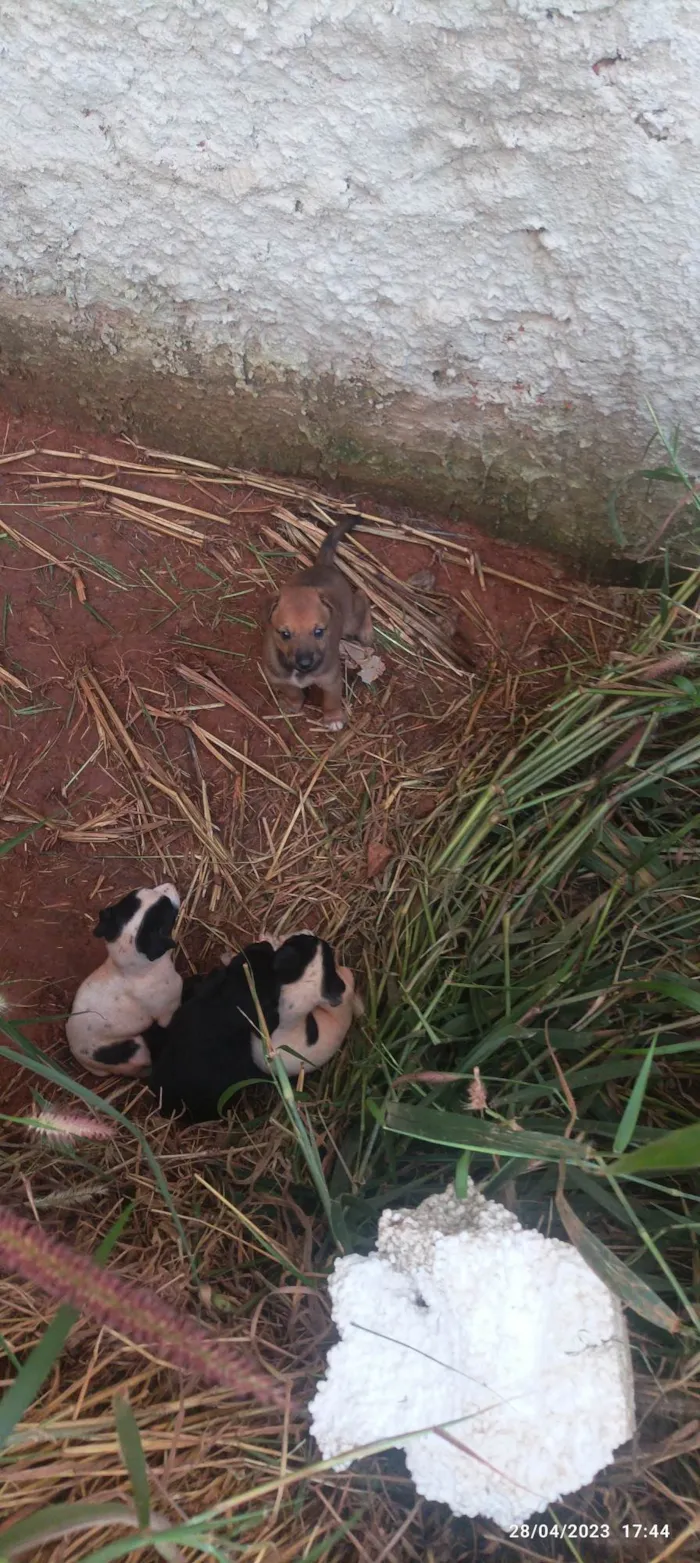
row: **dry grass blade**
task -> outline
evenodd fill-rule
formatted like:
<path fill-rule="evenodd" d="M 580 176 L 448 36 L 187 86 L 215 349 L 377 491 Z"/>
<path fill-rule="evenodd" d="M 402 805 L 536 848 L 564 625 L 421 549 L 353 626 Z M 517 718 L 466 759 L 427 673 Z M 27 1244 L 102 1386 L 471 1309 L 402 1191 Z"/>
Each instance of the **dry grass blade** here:
<path fill-rule="evenodd" d="M 139 772 L 146 772 L 147 764 L 93 673 L 86 670 L 78 678 L 77 682 L 84 699 L 91 709 L 101 738 L 106 747 L 111 746 L 120 758 L 124 759 L 126 753 Z"/>
<path fill-rule="evenodd" d="M 238 750 L 217 735 L 209 732 L 181 711 L 171 711 L 148 706 L 148 713 L 157 719 L 176 722 L 197 738 L 214 758 L 234 775 L 240 775 L 224 756 L 229 755 L 238 760 L 244 768 L 249 768 L 276 786 L 287 792 L 293 792 L 293 788 L 279 777 L 267 770 L 248 755 Z"/>
<path fill-rule="evenodd" d="M 491 646 L 496 654 L 500 653 L 500 647 L 498 637 L 488 616 L 481 607 L 478 601 L 466 587 L 462 587 L 461 594 L 464 605 L 464 610 L 479 632 Z"/>
<path fill-rule="evenodd" d="M 62 1304 L 85 1311 L 110 1330 L 123 1331 L 136 1342 L 147 1347 L 188 1374 L 194 1374 L 217 1387 L 224 1386 L 240 1394 L 252 1394 L 267 1404 L 281 1403 L 284 1398 L 278 1386 L 245 1354 L 208 1335 L 194 1319 L 174 1311 L 155 1293 L 133 1283 L 44 1232 L 36 1223 L 0 1206 L 0 1262 L 5 1270 L 23 1275 L 30 1283 L 37 1285 Z"/>
<path fill-rule="evenodd" d="M 132 520 L 154 532 L 200 545 L 207 540 L 205 534 L 186 523 L 179 523 L 159 516 L 144 507 L 139 507 L 113 498 L 110 504 L 110 509 L 120 516 Z"/>
<path fill-rule="evenodd" d="M 177 478 L 180 482 L 183 476 L 182 467 L 172 466 L 168 469 L 157 466 L 149 466 L 142 462 L 130 461 L 121 456 L 114 458 L 86 450 L 70 451 L 41 447 L 35 454 L 59 458 L 64 460 L 81 461 L 107 466 L 116 471 L 132 471 L 141 475 L 152 475 L 164 478 Z M 57 472 L 43 475 L 48 476 L 64 476 L 65 474 Z M 172 462 L 182 461 L 185 459 L 173 457 Z M 215 467 L 212 471 L 221 471 Z M 85 476 L 92 475 L 86 472 Z"/>
<path fill-rule="evenodd" d="M 236 695 L 210 670 L 203 674 L 182 664 L 177 664 L 175 670 L 185 681 L 195 685 L 238 712 L 276 742 L 286 756 L 290 757 L 290 750 L 283 737 L 268 723 L 256 715 L 242 699 Z"/>
<path fill-rule="evenodd" d="M 277 787 L 291 794 L 295 790 L 280 777 L 269 771 L 246 755 L 216 735 L 208 732 L 194 721 L 188 724 L 197 737 L 213 755 L 223 763 L 222 754 L 230 755 L 243 765 L 249 767 Z"/>
<path fill-rule="evenodd" d="M 103 572 L 92 566 L 83 559 L 79 561 L 69 561 L 60 559 L 34 539 L 19 531 L 3 518 L 0 524 L 0 530 L 10 536 L 16 543 L 39 556 L 43 561 L 67 574 L 74 582 L 77 589 L 76 576 L 81 571 L 91 575 L 100 580 L 106 579 Z"/>
<path fill-rule="evenodd" d="M 0 529 L 9 535 L 15 542 L 40 556 L 46 562 L 71 575 L 73 571 L 73 566 L 59 559 L 39 543 L 14 529 L 4 518 Z"/>
<path fill-rule="evenodd" d="M 132 502 L 137 502 L 145 506 L 153 503 L 153 495 L 143 494 L 138 490 L 111 484 L 95 478 L 75 474 L 70 477 L 36 483 L 36 490 L 54 489 L 60 487 L 75 487 L 109 495 Z M 184 502 L 158 498 L 157 502 L 159 506 L 220 524 L 229 525 L 229 517 L 188 505 Z"/>
<path fill-rule="evenodd" d="M 152 458 L 166 461 L 172 464 L 217 474 L 225 475 L 228 470 L 215 464 L 179 454 L 168 453 L 147 447 L 138 446 L 137 448 L 143 450 L 145 455 Z"/>
<path fill-rule="evenodd" d="M 309 800 L 333 752 L 329 750 L 323 757 L 315 769 L 307 787 L 301 795 L 295 810 L 285 829 L 279 842 L 276 847 L 272 863 L 265 876 L 267 883 L 275 878 L 279 870 L 282 854 L 293 831 L 299 817 L 303 814 L 305 806 Z M 337 757 L 338 747 L 332 757 Z"/>
<path fill-rule="evenodd" d="M 218 872 L 238 901 L 242 898 L 234 877 L 234 866 L 230 855 L 212 828 L 195 804 L 172 782 L 152 771 L 149 776 L 150 784 L 164 796 L 174 803 L 182 817 L 190 826 L 196 838 L 209 855 L 214 870 Z"/>
<path fill-rule="evenodd" d="M 353 502 L 326 495 L 311 484 L 267 477 L 239 468 L 224 468 L 188 457 L 170 455 L 144 447 L 144 455 L 219 476 L 225 480 L 259 489 L 273 496 L 281 496 L 306 502 L 327 521 L 326 511 L 344 515 L 354 515 L 378 529 L 379 535 L 390 535 L 410 541 L 421 541 L 434 547 L 439 541 L 439 546 L 472 562 L 476 559 L 473 547 L 443 527 L 423 527 L 414 520 L 404 526 L 374 513 L 361 510 Z M 620 621 L 623 615 L 606 604 L 593 601 L 580 593 L 559 591 L 478 561 L 478 575 L 503 581 L 564 604 L 574 601 L 595 612 L 603 612 L 609 617 Z M 371 560 L 375 557 L 368 550 L 363 550 Z"/>
<path fill-rule="evenodd" d="M 120 841 L 125 842 L 135 837 L 160 831 L 168 823 L 163 816 L 134 824 L 132 817 L 133 811 L 130 804 L 117 808 L 106 808 L 100 813 L 81 822 L 71 823 L 51 818 L 25 806 L 19 801 L 8 797 L 7 801 L 15 813 L 2 812 L 5 822 L 21 822 L 30 821 L 42 825 L 54 841 L 97 845 Z"/>
<path fill-rule="evenodd" d="M 0 663 L 0 682 L 27 694 L 32 694 L 28 685 L 11 673 Z"/>
<path fill-rule="evenodd" d="M 7 454 L 0 457 L 0 466 L 8 465 L 16 462 L 25 460 L 29 457 L 33 456 L 37 453 L 33 447 L 32 448 Z"/>
<path fill-rule="evenodd" d="M 250 487 L 269 494 L 272 498 L 283 497 L 303 502 L 329 525 L 328 513 L 356 515 L 376 535 L 436 546 L 462 558 L 479 578 L 483 589 L 485 577 L 502 581 L 563 604 L 575 603 L 588 610 L 622 622 L 622 613 L 602 601 L 594 601 L 575 590 L 563 591 L 483 563 L 472 546 L 446 527 L 424 526 L 414 520 L 405 524 L 360 509 L 353 502 L 326 495 L 310 483 L 266 477 L 240 468 L 225 468 L 193 458 L 139 447 L 147 457 L 170 463 L 169 467 L 147 467 L 143 463 L 118 460 L 87 452 L 68 452 L 45 448 L 39 453 L 69 460 L 87 460 L 142 475 L 150 475 L 179 480 L 190 471 L 202 474 L 202 481 Z M 56 482 L 99 487 L 142 505 L 153 499 L 135 490 L 106 485 L 89 473 L 71 475 L 70 480 L 62 474 L 49 475 Z M 158 503 L 169 508 L 178 508 L 201 518 L 227 524 L 230 518 L 172 501 L 158 499 Z M 359 545 L 361 551 L 377 565 L 376 556 Z M 9 461 L 37 453 L 28 451 L 3 460 Z"/>
<path fill-rule="evenodd" d="M 150 754 L 147 759 L 132 738 L 93 673 L 85 671 L 78 679 L 78 686 L 92 712 L 102 740 L 130 768 L 134 768 L 141 781 L 172 802 L 181 816 L 189 825 L 198 841 L 210 857 L 212 865 L 239 901 L 241 896 L 236 883 L 234 867 L 230 854 L 203 814 L 176 782 Z"/>

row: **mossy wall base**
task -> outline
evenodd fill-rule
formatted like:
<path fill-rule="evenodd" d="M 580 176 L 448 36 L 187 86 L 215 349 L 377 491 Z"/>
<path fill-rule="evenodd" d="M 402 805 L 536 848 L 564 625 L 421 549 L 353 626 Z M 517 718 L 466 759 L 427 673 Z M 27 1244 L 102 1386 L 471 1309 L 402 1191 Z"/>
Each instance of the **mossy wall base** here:
<path fill-rule="evenodd" d="M 143 339 L 142 325 L 121 312 L 78 319 L 53 303 L 0 299 L 0 390 L 9 410 L 32 411 L 90 428 L 121 432 L 161 448 L 222 463 L 341 483 L 346 488 L 446 514 L 466 514 L 503 538 L 546 546 L 601 575 L 618 550 L 608 519 L 608 501 L 613 486 L 640 458 L 639 444 L 612 421 L 583 443 L 580 427 L 593 425 L 594 408 L 533 409 L 531 423 L 517 423 L 502 407 L 478 407 L 473 400 L 445 390 L 437 399 L 404 393 L 376 383 L 300 377 L 277 366 L 249 365 L 241 376 L 219 358 L 205 362 L 186 345 L 166 362 L 161 342 Z M 658 506 L 640 496 L 626 504 L 625 527 L 639 538 L 648 535 Z"/>

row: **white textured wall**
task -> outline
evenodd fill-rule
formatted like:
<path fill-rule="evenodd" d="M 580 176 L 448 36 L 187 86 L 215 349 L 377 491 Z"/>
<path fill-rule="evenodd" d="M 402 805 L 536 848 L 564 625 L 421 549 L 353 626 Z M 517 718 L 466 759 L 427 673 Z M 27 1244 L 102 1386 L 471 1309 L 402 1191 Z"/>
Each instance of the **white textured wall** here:
<path fill-rule="evenodd" d="M 4 0 L 0 14 L 0 311 L 20 299 L 27 328 L 34 308 L 86 326 L 114 353 L 143 345 L 156 369 L 187 373 L 193 356 L 248 383 L 258 371 L 290 371 L 308 384 L 328 374 L 365 390 L 368 444 L 379 430 L 407 450 L 430 445 L 442 461 L 481 449 L 527 464 L 534 488 L 552 472 L 560 431 L 567 440 L 566 482 L 583 484 L 600 433 L 607 469 L 625 465 L 646 434 L 645 396 L 700 437 L 697 385 L 700 293 L 700 13 L 696 0 L 224 0 Z M 123 340 L 114 319 L 129 323 Z"/>

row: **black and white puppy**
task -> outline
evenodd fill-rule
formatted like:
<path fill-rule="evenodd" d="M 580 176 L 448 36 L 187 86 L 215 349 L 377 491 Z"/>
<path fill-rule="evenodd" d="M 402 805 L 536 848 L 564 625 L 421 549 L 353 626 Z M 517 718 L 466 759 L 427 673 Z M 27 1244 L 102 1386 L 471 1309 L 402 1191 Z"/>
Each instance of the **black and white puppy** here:
<path fill-rule="evenodd" d="M 162 1114 L 184 1113 L 191 1123 L 217 1119 L 219 1099 L 230 1086 L 250 1080 L 271 1078 L 255 1000 L 247 974 L 249 970 L 272 1047 L 290 1047 L 283 1060 L 287 1073 L 294 1074 L 302 1067 L 318 1067 L 336 1050 L 348 1030 L 358 1005 L 351 973 L 337 968 L 331 947 L 317 936 L 303 933 L 288 938 L 277 948 L 268 940 L 249 945 L 225 966 L 187 982 L 182 1005 L 167 1028 L 152 1027 L 146 1036 L 154 1062 L 149 1084 Z M 338 1012 L 338 1021 L 332 1026 L 333 1011 Z"/>
<path fill-rule="evenodd" d="M 151 1055 L 142 1035 L 154 1022 L 167 1027 L 181 1002 L 182 980 L 175 970 L 171 955 L 176 944 L 171 935 L 181 902 L 178 893 L 172 884 L 166 884 L 127 893 L 118 903 L 101 911 L 93 933 L 107 942 L 107 960 L 79 986 L 66 1028 L 70 1049 L 77 1061 L 97 1075 L 141 1076 L 151 1069 Z"/>

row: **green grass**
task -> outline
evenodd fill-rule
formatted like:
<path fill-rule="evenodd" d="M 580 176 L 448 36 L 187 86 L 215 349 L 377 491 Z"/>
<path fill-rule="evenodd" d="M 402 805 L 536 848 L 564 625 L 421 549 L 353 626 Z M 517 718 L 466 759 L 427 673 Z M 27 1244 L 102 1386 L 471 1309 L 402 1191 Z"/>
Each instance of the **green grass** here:
<path fill-rule="evenodd" d="M 340 1155 L 328 1184 L 334 1231 L 347 1248 L 369 1243 L 382 1206 L 417 1201 L 452 1178 L 465 1151 L 485 1193 L 508 1189 L 522 1219 L 570 1237 L 638 1315 L 684 1340 L 698 1331 L 696 1250 L 700 1221 L 699 1023 L 700 1009 L 700 897 L 698 890 L 700 811 L 700 645 L 693 603 L 700 587 L 700 571 L 667 597 L 627 658 L 554 700 L 489 777 L 481 760 L 455 779 L 451 796 L 405 846 L 414 864 L 413 886 L 393 912 L 387 946 L 376 961 L 367 1028 L 375 1046 L 345 1079 Z M 476 1068 L 488 1096 L 481 1112 L 467 1106 Z"/>
<path fill-rule="evenodd" d="M 664 455 L 656 465 L 644 467 L 627 476 L 611 495 L 608 510 L 612 534 L 618 546 L 627 549 L 630 543 L 624 532 L 619 512 L 619 501 L 630 483 L 642 479 L 647 489 L 669 486 L 673 497 L 673 503 L 649 540 L 636 556 L 642 561 L 661 560 L 666 575 L 671 567 L 670 550 L 687 558 L 697 558 L 699 533 L 698 525 L 700 514 L 700 482 L 690 475 L 679 454 L 680 432 L 678 427 L 669 435 L 662 427 L 653 407 L 647 403 L 655 431 L 647 447 L 647 453 L 660 444 Z"/>
<path fill-rule="evenodd" d="M 636 1369 L 651 1387 L 689 1379 L 688 1360 L 698 1347 L 700 964 L 700 617 L 693 606 L 700 590 L 700 570 L 661 595 L 657 613 L 628 652 L 602 673 L 582 677 L 529 722 L 506 755 L 484 736 L 474 760 L 458 773 L 432 816 L 407 827 L 396 847 L 402 876 L 386 868 L 384 896 L 365 941 L 366 1037 L 324 1074 L 322 1109 L 317 1084 L 299 1096 L 280 1075 L 278 1111 L 296 1206 L 314 1223 L 313 1284 L 339 1251 L 370 1249 L 385 1206 L 415 1204 L 453 1179 L 463 1194 L 468 1171 L 488 1196 L 506 1197 L 521 1221 L 572 1242 L 628 1306 Z M 206 1557 L 257 1557 L 257 1505 L 282 1491 L 277 1478 L 256 1478 L 254 1461 L 227 1514 L 208 1507 L 158 1535 L 158 1550 L 194 1541 Z M 197 1267 L 164 1171 L 141 1130 L 100 1097 L 56 1069 L 10 1021 L 0 1026 L 14 1046 L 0 1052 L 121 1123 L 143 1160 L 197 1283 Z M 273 1200 L 259 1209 L 228 1167 L 230 1200 L 213 1188 L 219 1221 L 252 1234 L 274 1267 L 311 1288 L 311 1279 L 284 1257 L 287 1227 Z M 116 1409 L 119 1442 L 133 1497 L 133 1512 L 113 1516 L 125 1528 L 140 1521 L 150 1541 L 148 1475 L 137 1419 L 120 1403 Z M 690 1460 L 681 1455 L 663 1464 L 663 1479 L 686 1519 L 695 1495 Z M 82 1555 L 86 1563 L 140 1554 L 144 1536 L 130 1534 Z M 76 1505 L 69 1515 L 43 1510 L 44 1534 L 65 1534 L 82 1519 Z M 284 1484 L 302 1485 L 325 1466 L 303 1465 L 309 1453 L 298 1447 Z M 344 1525 L 308 1558 L 343 1545 Z M 486 1094 L 485 1107 L 469 1105 L 479 1081 Z M 644 1481 L 643 1451 L 636 1468 L 637 1496 Z M 7 852 L 22 843 L 24 832 L 3 845 Z M 366 1496 L 377 1473 L 363 1473 Z"/>

